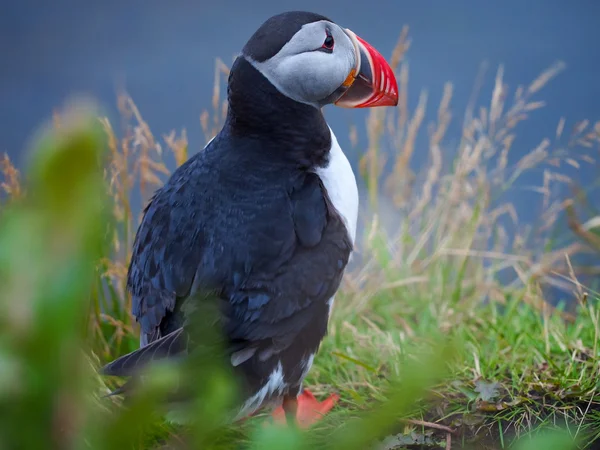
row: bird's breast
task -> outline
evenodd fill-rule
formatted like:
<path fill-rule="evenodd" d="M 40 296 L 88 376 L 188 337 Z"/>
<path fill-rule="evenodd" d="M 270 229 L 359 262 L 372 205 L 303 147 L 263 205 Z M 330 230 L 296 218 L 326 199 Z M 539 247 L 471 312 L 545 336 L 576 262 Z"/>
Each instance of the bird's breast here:
<path fill-rule="evenodd" d="M 355 176 L 351 166 L 347 158 L 339 145 L 336 137 L 330 128 L 331 136 L 331 147 L 329 159 L 329 163 L 326 167 L 318 168 L 315 171 L 322 181 L 333 206 L 344 222 L 352 243 L 354 243 L 356 234 L 359 201 L 358 190 Z"/>

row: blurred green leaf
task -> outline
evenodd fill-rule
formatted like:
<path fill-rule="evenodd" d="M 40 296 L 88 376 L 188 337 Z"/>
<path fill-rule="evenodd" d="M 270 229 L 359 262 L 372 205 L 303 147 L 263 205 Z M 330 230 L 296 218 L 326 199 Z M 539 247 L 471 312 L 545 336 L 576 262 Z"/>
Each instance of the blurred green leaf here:
<path fill-rule="evenodd" d="M 21 202 L 12 204 L 5 210 L 0 223 L 0 277 L 3 287 L 0 291 L 1 355 L 0 385 L 11 387 L 0 391 L 0 447 L 15 449 L 73 448 L 79 437 L 80 424 L 86 420 L 86 399 L 91 386 L 86 381 L 90 367 L 85 356 L 82 334 L 89 288 L 92 283 L 95 263 L 104 251 L 106 242 L 104 233 L 110 218 L 101 162 L 105 151 L 104 137 L 92 114 L 79 111 L 75 120 L 58 133 L 46 133 L 36 147 L 29 173 L 29 195 Z M 24 424 L 35 432 L 23 432 Z"/>
<path fill-rule="evenodd" d="M 512 448 L 515 450 L 572 450 L 579 448 L 568 433 L 563 431 L 551 431 L 553 432 L 540 433 L 537 437 L 526 436 L 518 440 Z"/>

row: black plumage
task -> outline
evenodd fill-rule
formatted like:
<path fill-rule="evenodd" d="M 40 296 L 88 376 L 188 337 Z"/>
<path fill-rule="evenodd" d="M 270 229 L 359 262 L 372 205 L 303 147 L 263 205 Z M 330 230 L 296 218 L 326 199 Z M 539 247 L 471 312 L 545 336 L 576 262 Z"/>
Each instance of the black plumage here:
<path fill-rule="evenodd" d="M 258 62 L 262 62 L 274 56 L 290 39 L 303 26 L 309 23 L 323 20 L 331 22 L 331 20 L 321 15 L 310 12 L 300 11 L 292 11 L 279 14 L 274 16 L 265 21 L 253 35 L 243 49 L 243 53 Z"/>
<path fill-rule="evenodd" d="M 189 327 L 210 326 L 215 324 L 189 322 L 185 302 L 199 301 L 199 293 L 211 292 L 220 305 L 221 319 L 217 324 L 228 345 L 228 357 L 241 379 L 247 396 L 251 396 L 263 386 L 280 363 L 287 393 L 294 395 L 300 389 L 307 359 L 316 352 L 326 332 L 331 299 L 338 288 L 352 248 L 352 242 L 343 221 L 331 203 L 326 190 L 314 170 L 327 165 L 331 141 L 330 131 L 319 109 L 293 101 L 279 92 L 241 56 L 232 67 L 228 90 L 229 109 L 224 127 L 208 146 L 177 169 L 163 187 L 157 191 L 147 206 L 135 239 L 127 282 L 132 295 L 133 313 L 140 324 L 142 348 L 105 366 L 103 373 L 110 375 L 132 375 L 151 359 L 184 354 L 189 350 Z"/>

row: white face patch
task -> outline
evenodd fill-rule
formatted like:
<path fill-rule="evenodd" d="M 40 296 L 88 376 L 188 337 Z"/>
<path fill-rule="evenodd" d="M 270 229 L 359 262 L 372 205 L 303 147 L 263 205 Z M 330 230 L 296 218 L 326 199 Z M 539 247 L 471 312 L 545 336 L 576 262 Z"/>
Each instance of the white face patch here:
<path fill-rule="evenodd" d="M 257 62 L 246 56 L 247 60 L 259 71 L 284 95 L 296 101 L 318 107 L 321 100 L 325 99 L 340 87 L 356 64 L 356 54 L 353 42 L 347 34 L 337 25 L 327 21 L 319 21 L 304 25 L 281 49 L 278 53 L 271 58 L 263 62 Z M 334 40 L 333 52 L 329 53 L 319 50 L 323 45 L 328 32 Z"/>

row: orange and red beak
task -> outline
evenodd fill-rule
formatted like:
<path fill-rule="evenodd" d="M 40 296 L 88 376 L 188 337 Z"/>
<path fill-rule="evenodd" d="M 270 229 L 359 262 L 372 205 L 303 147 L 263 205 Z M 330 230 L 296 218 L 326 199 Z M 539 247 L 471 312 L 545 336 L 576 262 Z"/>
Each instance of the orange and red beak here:
<path fill-rule="evenodd" d="M 347 90 L 334 104 L 341 107 L 352 108 L 358 108 L 384 106 L 396 106 L 398 102 L 398 90 L 396 78 L 393 71 L 383 56 L 373 47 L 350 30 L 346 29 L 346 32 L 354 44 L 357 61 L 356 67 L 351 72 L 343 85 Z"/>

